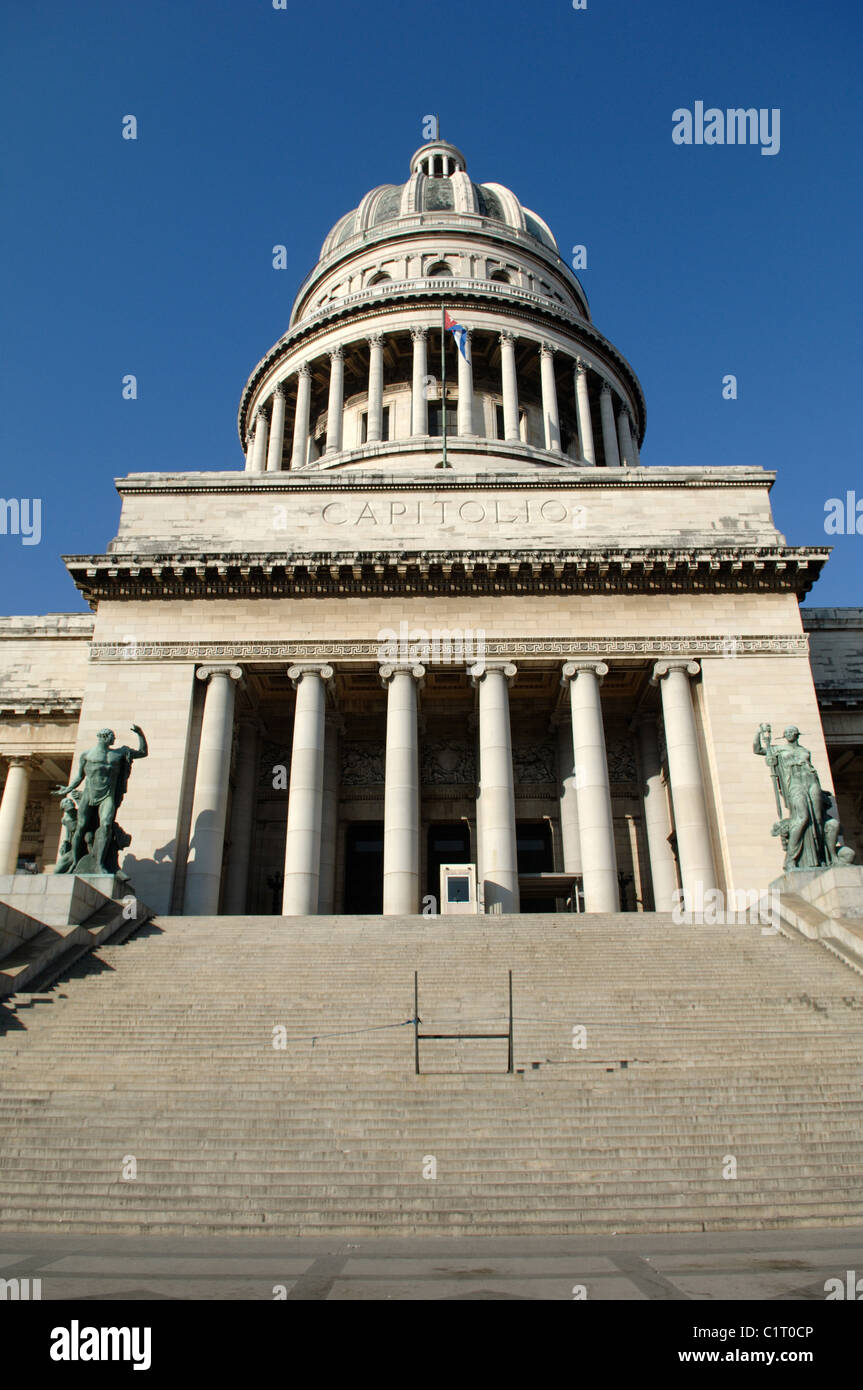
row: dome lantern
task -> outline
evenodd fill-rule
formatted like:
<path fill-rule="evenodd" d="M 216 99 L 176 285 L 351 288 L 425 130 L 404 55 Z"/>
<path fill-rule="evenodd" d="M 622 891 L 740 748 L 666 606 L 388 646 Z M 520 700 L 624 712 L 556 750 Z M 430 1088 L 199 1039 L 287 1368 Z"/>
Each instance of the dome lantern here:
<path fill-rule="evenodd" d="M 466 172 L 466 161 L 464 156 L 454 145 L 442 140 L 426 142 L 413 156 L 410 167 L 411 175 L 422 174 L 428 177 L 448 177 L 457 172 Z"/>

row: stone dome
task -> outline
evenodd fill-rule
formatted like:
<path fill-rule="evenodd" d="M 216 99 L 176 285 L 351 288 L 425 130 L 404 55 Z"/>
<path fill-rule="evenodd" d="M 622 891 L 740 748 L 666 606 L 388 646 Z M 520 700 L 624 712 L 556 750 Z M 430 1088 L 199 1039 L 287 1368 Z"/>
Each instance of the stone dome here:
<path fill-rule="evenodd" d="M 333 227 L 323 243 L 320 259 L 324 260 L 352 237 L 367 233 L 382 226 L 422 214 L 424 222 L 435 213 L 472 215 L 518 233 L 525 233 L 556 256 L 560 254 L 555 238 L 545 221 L 537 214 L 524 206 L 511 190 L 498 183 L 474 183 L 467 175 L 465 157 L 453 144 L 439 140 L 426 143 L 413 155 L 410 166 L 410 177 L 405 183 L 379 185 L 364 196 L 356 208 L 345 214 Z"/>
<path fill-rule="evenodd" d="M 250 471 L 360 469 L 383 463 L 387 470 L 487 466 L 491 455 L 496 469 L 638 467 L 645 415 L 642 391 L 630 364 L 593 323 L 582 285 L 563 257 L 547 224 L 502 184 L 472 182 L 461 150 L 448 142 L 434 139 L 413 153 L 407 182 L 376 186 L 330 230 L 315 264 L 297 290 L 287 329 L 249 376 L 240 404 L 237 427 Z M 445 310 L 471 340 L 469 349 L 441 336 Z M 437 440 L 450 439 L 446 465 L 439 460 Z"/>

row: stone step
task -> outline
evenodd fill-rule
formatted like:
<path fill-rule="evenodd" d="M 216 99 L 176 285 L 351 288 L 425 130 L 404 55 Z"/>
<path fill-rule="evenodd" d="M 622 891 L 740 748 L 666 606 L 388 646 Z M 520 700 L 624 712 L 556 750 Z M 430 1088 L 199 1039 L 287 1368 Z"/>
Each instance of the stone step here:
<path fill-rule="evenodd" d="M 493 1233 L 714 1229 L 745 1225 L 853 1224 L 863 1219 L 859 1197 L 863 1172 L 863 983 L 814 942 L 762 935 L 758 926 L 694 929 L 657 914 L 589 919 L 541 915 L 493 919 L 156 918 L 122 944 L 101 946 L 50 991 L 12 997 L 0 1050 L 0 1188 L 8 1230 L 319 1234 L 436 1232 Z M 422 1032 L 506 1029 L 507 969 L 513 969 L 516 1076 L 505 1075 L 506 1041 L 421 1042 L 424 1075 L 413 1073 L 413 969 L 419 970 Z M 121 1181 L 120 1162 L 130 1152 L 139 1160 L 136 1181 Z M 589 1047 L 580 1054 L 571 1045 L 573 1024 L 587 1026 Z M 422 1180 L 421 1161 L 432 1152 L 439 1161 L 435 1183 Z M 738 1158 L 738 1179 L 725 1182 L 720 1167 L 729 1152 Z M 288 1029 L 288 1049 L 272 1049 L 273 1025 Z"/>

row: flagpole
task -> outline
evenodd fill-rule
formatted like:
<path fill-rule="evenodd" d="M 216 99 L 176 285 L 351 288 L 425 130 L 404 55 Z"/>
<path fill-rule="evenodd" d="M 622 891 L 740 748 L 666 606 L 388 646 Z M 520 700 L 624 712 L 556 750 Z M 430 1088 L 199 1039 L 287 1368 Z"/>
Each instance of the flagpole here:
<path fill-rule="evenodd" d="M 446 407 L 446 380 L 445 357 L 445 307 L 442 305 L 441 336 L 441 392 L 442 414 L 442 468 L 448 468 L 447 457 Z"/>

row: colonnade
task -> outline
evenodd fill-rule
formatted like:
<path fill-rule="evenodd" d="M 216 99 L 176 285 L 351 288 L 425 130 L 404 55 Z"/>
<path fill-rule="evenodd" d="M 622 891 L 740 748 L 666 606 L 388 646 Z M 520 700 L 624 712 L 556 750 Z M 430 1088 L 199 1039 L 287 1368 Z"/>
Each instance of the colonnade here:
<path fill-rule="evenodd" d="M 644 790 L 645 825 L 657 911 L 671 910 L 679 872 L 686 902 L 715 886 L 712 846 L 691 688 L 699 663 L 680 659 L 656 662 L 651 679 L 660 685 L 677 853 L 673 855 L 655 715 L 636 719 Z M 288 797 L 283 898 L 284 915 L 308 915 L 332 909 L 332 864 L 338 779 L 326 694 L 335 674 L 330 664 L 310 661 L 291 666 L 289 674 L 297 693 Z M 568 688 L 572 722 L 560 724 L 561 832 L 564 870 L 582 875 L 586 911 L 616 913 L 620 907 L 609 776 L 600 695 L 607 664 L 592 658 L 565 663 L 561 679 Z M 519 911 L 515 797 L 508 688 L 518 672 L 515 664 L 504 659 L 476 663 L 468 672 L 478 692 L 478 734 L 477 855 L 486 911 Z M 414 662 L 381 665 L 380 678 L 387 691 L 384 815 L 383 914 L 413 914 L 420 910 L 420 805 L 418 697 L 426 671 Z M 191 834 L 183 910 L 191 914 L 216 914 L 219 908 L 225 822 L 229 791 L 233 701 L 241 668 L 227 665 L 203 667 L 197 673 L 207 684 L 194 793 Z M 248 856 L 248 844 L 236 846 L 233 835 L 224 896 L 226 910 L 242 910 L 232 857 Z M 250 821 L 253 784 L 241 765 L 234 793 L 234 817 Z M 7 812 L 5 795 L 0 810 L 0 832 Z M 16 805 L 17 783 L 12 781 L 9 797 Z"/>
<path fill-rule="evenodd" d="M 240 665 L 229 663 L 201 666 L 195 674 L 206 686 L 193 795 L 182 911 L 193 916 L 244 911 L 254 819 L 257 727 L 248 715 L 240 717 L 230 839 L 224 855 L 237 691 L 244 676 Z M 634 721 L 641 767 L 645 827 L 656 911 L 670 911 L 679 879 L 687 905 L 717 885 L 691 684 L 700 669 L 698 662 L 680 658 L 655 662 L 651 681 L 659 685 L 676 853 L 672 851 L 668 797 L 662 772 L 657 715 L 642 713 Z M 332 910 L 338 783 L 336 716 L 327 704 L 335 669 L 325 662 L 308 661 L 288 669 L 296 697 L 288 798 L 283 897 L 284 915 L 307 915 Z M 559 723 L 560 825 L 563 870 L 581 875 L 587 912 L 617 912 L 619 900 L 610 786 L 600 694 L 607 664 L 587 657 L 564 664 L 561 679 L 568 689 L 571 720 Z M 477 857 L 487 911 L 516 912 L 519 908 L 515 799 L 509 697 L 517 665 L 504 659 L 479 662 L 467 672 L 478 692 Z M 419 739 L 418 698 L 426 671 L 416 663 L 389 663 L 378 671 L 387 694 L 384 812 L 383 914 L 415 914 L 421 902 Z M 14 873 L 19 856 L 31 765 L 26 756 L 10 756 L 0 808 L 0 873 Z"/>
<path fill-rule="evenodd" d="M 635 423 L 628 406 L 611 382 L 580 356 L 571 357 L 573 396 L 578 435 L 578 453 L 582 464 L 596 466 L 597 459 L 588 375 L 595 372 L 601 379 L 599 421 L 605 464 L 609 467 L 632 467 L 640 464 Z M 257 407 L 246 442 L 246 472 L 281 471 L 285 443 L 286 379 L 278 383 L 267 401 Z M 545 450 L 558 453 L 562 448 L 557 380 L 554 362 L 561 349 L 547 340 L 533 341 L 538 352 Z M 351 344 L 340 344 L 328 350 L 327 428 L 324 455 L 336 455 L 344 449 L 344 354 Z M 519 388 L 515 346 L 521 336 L 509 328 L 499 331 L 504 440 L 520 440 Z M 411 438 L 428 437 L 428 343 L 429 327 L 417 326 L 411 330 L 412 358 Z M 379 442 L 382 438 L 385 334 L 375 330 L 365 336 L 369 354 L 367 385 L 368 403 L 367 443 Z M 305 361 L 291 375 L 296 377 L 296 400 L 289 468 L 300 469 L 308 463 L 311 395 L 311 364 Z M 467 357 L 457 352 L 458 380 L 457 433 L 468 438 L 473 434 L 473 361 L 470 345 L 472 330 L 468 330 Z"/>

